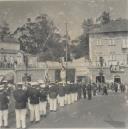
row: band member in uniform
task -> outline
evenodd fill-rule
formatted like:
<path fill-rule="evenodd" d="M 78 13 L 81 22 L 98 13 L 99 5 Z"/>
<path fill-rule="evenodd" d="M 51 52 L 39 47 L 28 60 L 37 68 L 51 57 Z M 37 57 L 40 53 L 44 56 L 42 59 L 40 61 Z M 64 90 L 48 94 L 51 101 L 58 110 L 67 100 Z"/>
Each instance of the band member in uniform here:
<path fill-rule="evenodd" d="M 90 82 L 87 86 L 87 90 L 88 100 L 91 100 L 92 98 L 92 91 L 91 84 Z"/>
<path fill-rule="evenodd" d="M 57 109 L 57 100 L 58 92 L 58 88 L 55 83 L 53 84 L 54 83 L 50 84 L 49 93 L 49 101 L 50 107 L 50 111 L 56 111 Z"/>
<path fill-rule="evenodd" d="M 59 91 L 58 89 L 59 96 L 58 100 L 60 107 L 64 107 L 65 99 L 65 86 L 64 88 L 63 83 L 59 84 Z"/>
<path fill-rule="evenodd" d="M 33 82 L 32 81 L 31 86 L 28 91 L 28 95 L 30 102 L 30 107 L 29 105 L 30 113 L 30 123 L 31 121 L 33 124 L 34 120 L 37 124 L 40 120 L 40 112 L 39 108 L 40 96 L 40 92 L 39 88 L 36 88 L 40 86 L 39 85 L 37 82 Z"/>
<path fill-rule="evenodd" d="M 74 103 L 74 98 L 75 88 L 73 83 L 71 83 L 70 86 L 70 100 L 71 104 Z"/>
<path fill-rule="evenodd" d="M 74 83 L 74 100 L 76 103 L 78 96 L 78 87 L 76 83 Z"/>
<path fill-rule="evenodd" d="M 4 85 L 0 85 L 0 128 L 3 128 L 1 127 L 6 128 L 8 127 L 8 111 L 9 97 L 7 93 L 4 89 Z"/>
<path fill-rule="evenodd" d="M 67 85 L 65 87 L 65 104 L 71 104 L 71 86 L 70 82 L 67 82 Z"/>
<path fill-rule="evenodd" d="M 44 116 L 42 117 L 46 117 L 47 109 L 46 111 L 47 107 L 47 92 L 46 85 L 43 80 L 40 84 L 40 113 L 41 117 Z"/>
<path fill-rule="evenodd" d="M 27 107 L 28 97 L 27 90 L 24 90 L 23 88 L 23 84 L 22 83 L 18 83 L 16 88 L 14 92 L 13 93 L 15 101 L 15 106 L 16 120 L 16 125 L 17 129 L 23 128 L 24 129 L 26 128 L 26 119 Z"/>

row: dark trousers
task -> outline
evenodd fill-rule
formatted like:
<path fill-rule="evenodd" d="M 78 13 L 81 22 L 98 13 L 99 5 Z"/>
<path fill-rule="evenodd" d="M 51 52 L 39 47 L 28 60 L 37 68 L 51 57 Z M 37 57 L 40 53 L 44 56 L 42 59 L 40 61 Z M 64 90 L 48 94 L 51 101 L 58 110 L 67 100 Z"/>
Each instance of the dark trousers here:
<path fill-rule="evenodd" d="M 86 98 L 86 90 L 83 90 L 83 96 L 85 100 Z"/>
<path fill-rule="evenodd" d="M 88 93 L 88 100 L 91 100 L 92 99 L 92 95 L 90 91 Z"/>

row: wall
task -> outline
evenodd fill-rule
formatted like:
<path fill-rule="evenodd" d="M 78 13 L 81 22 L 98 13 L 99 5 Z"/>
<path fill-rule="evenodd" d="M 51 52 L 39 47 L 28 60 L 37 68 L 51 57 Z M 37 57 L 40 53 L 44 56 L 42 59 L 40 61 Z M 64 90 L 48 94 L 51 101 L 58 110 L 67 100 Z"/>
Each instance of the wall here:
<path fill-rule="evenodd" d="M 18 50 L 20 50 L 20 44 L 18 43 L 14 43 L 4 42 L 0 42 L 0 50 L 1 48 L 5 49 Z"/>
<path fill-rule="evenodd" d="M 33 81 L 35 81 L 44 79 L 45 71 L 44 69 L 29 69 L 27 73 L 31 75 L 32 82 Z M 14 72 L 16 72 L 16 77 L 15 81 L 17 82 L 21 82 L 22 80 L 22 76 L 23 78 L 25 71 L 26 73 L 25 69 L 19 69 L 18 71 L 18 69 Z M 55 81 L 55 70 L 50 69 L 49 72 L 49 78 L 51 81 Z"/>

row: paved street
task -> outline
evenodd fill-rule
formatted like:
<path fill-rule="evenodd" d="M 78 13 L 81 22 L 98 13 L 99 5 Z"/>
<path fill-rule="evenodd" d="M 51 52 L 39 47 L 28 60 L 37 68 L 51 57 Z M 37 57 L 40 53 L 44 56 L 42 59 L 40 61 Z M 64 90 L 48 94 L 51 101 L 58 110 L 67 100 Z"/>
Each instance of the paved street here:
<path fill-rule="evenodd" d="M 95 97 L 90 101 L 86 99 L 86 100 L 83 99 L 73 104 L 65 106 L 64 108 L 59 108 L 57 112 L 50 112 L 46 118 L 42 118 L 40 123 L 36 124 L 33 124 L 29 123 L 29 120 L 27 120 L 27 126 L 30 128 L 53 128 L 59 128 L 57 127 L 64 128 L 69 128 L 73 127 L 77 128 L 79 127 L 92 128 L 103 128 L 110 127 L 115 128 L 119 127 L 120 128 L 124 128 L 128 127 L 128 106 L 125 101 L 124 96 L 125 95 L 119 94 L 120 93 L 114 95 L 111 93 L 109 93 L 109 96 L 100 96 L 100 95 Z M 11 126 L 9 127 L 15 127 L 15 121 L 14 119 L 10 119 L 9 122 Z"/>

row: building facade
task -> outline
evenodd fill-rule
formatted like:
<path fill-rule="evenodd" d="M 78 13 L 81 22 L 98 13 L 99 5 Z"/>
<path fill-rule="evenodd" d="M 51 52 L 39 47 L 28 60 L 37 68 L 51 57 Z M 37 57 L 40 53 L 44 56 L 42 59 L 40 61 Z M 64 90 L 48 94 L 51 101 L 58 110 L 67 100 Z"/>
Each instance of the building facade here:
<path fill-rule="evenodd" d="M 128 66 L 128 22 L 127 20 L 119 19 L 121 20 L 110 21 L 112 22 L 99 26 L 101 27 L 94 28 L 94 29 L 90 31 L 89 38 L 89 52 L 91 64 L 90 70 L 91 68 L 93 78 L 95 79 L 95 78 L 99 73 L 101 65 L 101 61 L 100 61 L 102 58 L 103 68 L 103 69 L 106 69 L 102 71 L 105 71 L 104 76 L 106 76 L 106 80 L 114 79 L 113 78 L 118 75 L 121 77 L 119 78 L 121 78 L 125 72 Z"/>
<path fill-rule="evenodd" d="M 3 69 L 3 68 L 5 69 L 7 68 L 12 69 L 17 65 L 22 65 L 23 63 L 23 53 L 20 49 L 20 44 L 13 39 L 14 38 L 9 37 L 5 37 L 4 40 L 0 40 L 0 68 Z"/>

